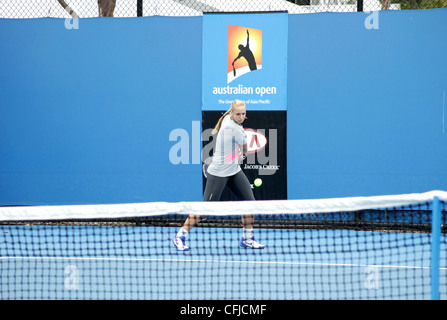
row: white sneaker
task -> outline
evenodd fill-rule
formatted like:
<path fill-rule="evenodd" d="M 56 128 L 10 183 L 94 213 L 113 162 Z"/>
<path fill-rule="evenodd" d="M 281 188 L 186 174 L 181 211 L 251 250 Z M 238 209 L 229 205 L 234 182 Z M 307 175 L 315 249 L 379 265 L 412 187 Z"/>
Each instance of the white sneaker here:
<path fill-rule="evenodd" d="M 247 239 L 242 238 L 240 242 L 240 247 L 245 248 L 259 249 L 263 249 L 265 246 L 261 244 L 254 239 L 254 237 Z"/>
<path fill-rule="evenodd" d="M 188 251 L 189 249 L 189 248 L 186 244 L 186 240 L 185 236 L 181 236 L 179 237 L 175 237 L 172 242 L 179 251 Z"/>

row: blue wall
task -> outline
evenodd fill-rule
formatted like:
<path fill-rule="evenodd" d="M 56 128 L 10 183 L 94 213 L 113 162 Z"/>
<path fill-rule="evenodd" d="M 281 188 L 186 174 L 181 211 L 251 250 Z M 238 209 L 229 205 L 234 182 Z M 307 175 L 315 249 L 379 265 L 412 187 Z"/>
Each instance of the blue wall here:
<path fill-rule="evenodd" d="M 172 165 L 168 154 L 175 141 L 169 141 L 169 134 L 177 128 L 184 129 L 193 140 L 192 121 L 201 121 L 201 17 L 149 17 L 134 19 L 80 19 L 79 30 L 66 30 L 63 19 L 0 20 L 0 205 L 28 204 L 103 203 L 200 200 L 202 189 L 201 164 Z M 447 9 L 421 11 L 379 12 L 379 30 L 368 30 L 363 26 L 367 13 L 289 15 L 288 104 L 288 182 L 289 198 L 310 198 L 420 192 L 436 189 L 447 190 L 447 132 L 443 131 L 443 94 L 447 89 Z"/>
<path fill-rule="evenodd" d="M 443 133 L 443 92 L 447 91 L 447 9 L 422 11 L 379 12 L 378 29 L 366 29 L 363 24 L 369 13 L 299 15 L 289 17 L 289 50 L 288 159 L 289 197 L 294 198 L 309 198 L 374 195 L 419 192 L 437 189 L 447 190 L 447 131 Z"/>
<path fill-rule="evenodd" d="M 141 19 L 82 19 L 77 30 L 65 30 L 64 19 L 0 20 L 1 57 L 0 62 L 0 204 L 110 203 L 164 200 L 171 201 L 200 198 L 202 185 L 199 165 L 172 166 L 168 156 L 170 147 L 169 134 L 175 127 L 191 131 L 191 120 L 201 120 L 200 76 L 201 72 L 201 18 L 170 18 L 152 17 Z M 187 182 L 188 188 L 177 187 Z"/>

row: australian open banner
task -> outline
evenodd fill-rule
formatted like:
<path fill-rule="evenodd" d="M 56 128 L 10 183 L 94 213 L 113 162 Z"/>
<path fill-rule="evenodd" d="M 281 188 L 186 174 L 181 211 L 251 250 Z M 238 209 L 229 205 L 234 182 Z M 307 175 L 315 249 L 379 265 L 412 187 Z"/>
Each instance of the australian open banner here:
<path fill-rule="evenodd" d="M 202 86 L 203 110 L 221 110 L 228 109 L 233 100 L 238 99 L 245 101 L 249 110 L 286 110 L 287 96 L 287 51 L 288 29 L 288 13 L 283 13 L 223 14 L 204 14 L 203 19 L 202 77 Z"/>
<path fill-rule="evenodd" d="M 203 15 L 202 84 L 202 139 L 203 143 L 202 156 L 205 169 L 212 158 L 216 135 L 210 134 L 221 115 L 231 107 L 231 103 L 236 99 L 244 101 L 247 107 L 247 119 L 242 123 L 246 134 L 248 151 L 247 158 L 241 163 L 241 167 L 252 185 L 255 197 L 260 200 L 287 199 L 286 133 L 287 115 L 287 59 L 288 15 L 284 12 L 279 13 L 207 14 Z M 235 200 L 234 196 L 226 189 L 221 200 Z M 205 187 L 206 171 L 204 170 L 203 180 Z M 261 184 L 253 182 L 257 179 L 261 179 Z"/>

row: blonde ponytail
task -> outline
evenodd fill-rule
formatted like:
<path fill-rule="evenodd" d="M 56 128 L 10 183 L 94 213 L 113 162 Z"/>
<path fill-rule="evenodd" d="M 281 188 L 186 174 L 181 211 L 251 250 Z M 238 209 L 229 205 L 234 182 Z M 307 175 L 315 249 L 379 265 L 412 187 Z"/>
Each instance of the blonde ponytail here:
<path fill-rule="evenodd" d="M 212 132 L 213 135 L 217 133 L 218 133 L 219 129 L 220 130 L 222 122 L 225 116 L 229 114 L 231 112 L 231 108 L 228 110 L 221 116 Z"/>
<path fill-rule="evenodd" d="M 223 119 L 236 107 L 242 105 L 246 106 L 245 105 L 245 103 L 243 101 L 239 100 L 234 100 L 231 105 L 230 109 L 228 110 L 221 116 L 212 132 L 213 135 L 217 133 L 220 130 Z"/>

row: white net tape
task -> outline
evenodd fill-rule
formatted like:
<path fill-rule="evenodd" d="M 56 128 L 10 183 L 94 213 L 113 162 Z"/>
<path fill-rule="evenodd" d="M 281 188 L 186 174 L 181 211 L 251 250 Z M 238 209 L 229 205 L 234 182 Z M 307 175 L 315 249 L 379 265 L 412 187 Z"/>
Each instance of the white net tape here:
<path fill-rule="evenodd" d="M 172 214 L 185 214 L 226 216 L 233 215 L 256 214 L 299 214 L 321 212 L 328 212 L 357 211 L 371 209 L 377 209 L 397 207 L 434 201 L 435 196 L 440 200 L 447 201 L 447 191 L 432 191 L 424 193 L 361 197 L 354 197 L 323 199 L 297 200 L 236 201 L 206 202 L 158 202 L 119 204 L 75 205 L 35 206 L 0 207 L 0 221 L 39 220 L 84 219 L 120 218 L 129 217 L 141 217 Z"/>

